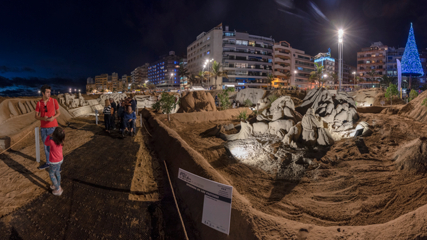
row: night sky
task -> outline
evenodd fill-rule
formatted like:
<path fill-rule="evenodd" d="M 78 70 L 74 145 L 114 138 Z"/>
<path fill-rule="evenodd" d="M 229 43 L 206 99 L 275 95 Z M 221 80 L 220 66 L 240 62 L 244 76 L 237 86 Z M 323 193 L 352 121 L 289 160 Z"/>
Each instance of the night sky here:
<path fill-rule="evenodd" d="M 173 49 L 178 55 L 186 54 L 186 48 L 201 32 L 209 30 L 220 23 L 238 31 L 246 31 L 253 35 L 271 36 L 277 41 L 286 40 L 295 48 L 303 50 L 312 55 L 326 51 L 331 47 L 333 57 L 337 55 L 337 29 L 341 27 L 345 30 L 344 47 L 344 61 L 356 66 L 356 52 L 376 41 L 382 41 L 386 46 L 405 47 L 411 21 L 413 23 L 418 49 L 427 49 L 427 19 L 426 0 L 263 0 L 216 0 L 202 1 L 198 0 L 152 1 L 129 0 L 79 1 L 36 1 L 2 0 L 0 11 L 0 95 L 32 95 L 45 83 L 51 84 L 58 91 L 64 91 L 70 87 L 85 89 L 86 79 L 102 73 L 118 72 L 119 76 L 130 73 L 134 68 L 148 62 L 152 62 Z"/>

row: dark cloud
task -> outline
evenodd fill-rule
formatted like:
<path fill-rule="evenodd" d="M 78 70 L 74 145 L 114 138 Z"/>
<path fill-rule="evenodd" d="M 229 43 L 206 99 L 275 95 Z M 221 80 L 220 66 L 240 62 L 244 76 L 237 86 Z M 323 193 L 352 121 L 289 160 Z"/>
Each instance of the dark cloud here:
<path fill-rule="evenodd" d="M 10 79 L 0 76 L 0 95 L 13 95 L 13 93 L 17 93 L 22 92 L 22 94 L 30 95 L 30 93 L 36 95 L 38 90 L 45 84 L 50 85 L 55 92 L 68 92 L 68 88 L 76 89 L 80 89 L 85 92 L 86 79 L 82 78 L 78 79 L 62 78 L 39 78 L 35 77 L 29 78 L 22 78 L 18 77 Z"/>
<path fill-rule="evenodd" d="M 3 65 L 4 66 L 0 66 L 0 73 L 12 73 L 29 72 L 36 72 L 35 70 L 29 67 L 16 68 L 12 67 L 8 67 Z"/>

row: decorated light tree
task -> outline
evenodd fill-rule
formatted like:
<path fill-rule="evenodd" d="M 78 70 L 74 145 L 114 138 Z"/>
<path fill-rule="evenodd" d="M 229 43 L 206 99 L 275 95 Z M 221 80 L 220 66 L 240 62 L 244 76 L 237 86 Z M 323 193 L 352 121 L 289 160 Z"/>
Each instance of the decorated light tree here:
<path fill-rule="evenodd" d="M 408 80 L 409 88 L 411 88 L 411 85 L 412 77 L 416 77 L 424 75 L 423 69 L 421 64 L 417 47 L 415 40 L 413 28 L 411 22 L 411 25 L 407 42 L 404 53 L 402 57 L 402 64 L 401 62 L 402 74 L 404 76 L 409 76 L 409 82 Z"/>

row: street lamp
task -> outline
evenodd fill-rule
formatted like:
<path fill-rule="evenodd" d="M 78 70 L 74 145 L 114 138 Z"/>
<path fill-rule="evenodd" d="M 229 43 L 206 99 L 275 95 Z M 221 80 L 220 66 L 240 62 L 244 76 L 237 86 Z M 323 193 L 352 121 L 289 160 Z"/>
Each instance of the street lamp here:
<path fill-rule="evenodd" d="M 168 91 L 169 89 L 169 87 L 172 81 L 172 77 L 174 76 L 174 73 L 171 73 L 170 76 L 170 81 L 168 82 L 170 82 L 168 86 Z"/>
<path fill-rule="evenodd" d="M 356 72 L 355 71 L 351 73 L 354 75 L 354 88 L 355 86 L 355 78 Z"/>
<path fill-rule="evenodd" d="M 338 91 L 340 92 L 341 90 L 343 74 L 343 37 L 344 31 L 341 29 L 339 29 L 338 32 L 338 73 L 339 87 Z"/>
<path fill-rule="evenodd" d="M 73 89 L 69 88 L 69 92 L 71 95 L 72 90 Z"/>
<path fill-rule="evenodd" d="M 40 95 L 41 91 L 39 89 L 38 93 L 40 97 Z"/>

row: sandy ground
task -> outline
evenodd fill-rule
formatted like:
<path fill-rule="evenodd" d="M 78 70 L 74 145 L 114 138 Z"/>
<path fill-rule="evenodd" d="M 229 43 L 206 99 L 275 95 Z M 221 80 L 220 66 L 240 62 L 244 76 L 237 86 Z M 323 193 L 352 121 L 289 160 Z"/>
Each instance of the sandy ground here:
<path fill-rule="evenodd" d="M 48 189 L 51 182 L 46 170 L 37 170 L 38 164 L 35 160 L 34 139 L 26 139 L 4 154 L 0 155 L 0 239 L 64 239 L 183 239 L 184 235 L 169 187 L 165 181 L 165 171 L 152 149 L 149 137 L 139 127 L 136 138 L 123 137 L 117 132 L 110 134 L 103 132 L 103 121 L 96 127 L 94 117 L 79 117 L 71 120 L 71 124 L 65 128 L 66 136 L 66 143 L 64 147 L 64 161 L 61 174 L 64 193 L 59 197 L 52 195 Z M 42 164 L 44 159 L 42 151 Z"/>
<path fill-rule="evenodd" d="M 292 182 L 277 180 L 263 171 L 237 162 L 230 157 L 223 146 L 224 141 L 216 137 L 202 138 L 199 134 L 218 124 L 237 123 L 237 120 L 194 123 L 190 125 L 180 123 L 176 121 L 166 125 L 172 128 L 193 148 L 197 151 L 245 197 L 249 200 L 252 206 L 257 210 L 271 216 L 319 226 L 363 226 L 388 222 L 427 204 L 427 178 L 422 175 L 413 174 L 405 171 L 397 171 L 392 160 L 392 155 L 398 148 L 411 140 L 423 136 L 427 136 L 427 126 L 411 119 L 396 115 L 374 114 L 361 114 L 361 121 L 366 121 L 371 125 L 375 119 L 374 134 L 364 138 L 364 143 L 357 143 L 352 139 L 343 140 L 338 142 L 324 155 L 318 154 L 317 162 L 321 166 L 317 169 L 310 169 L 299 182 Z"/>

